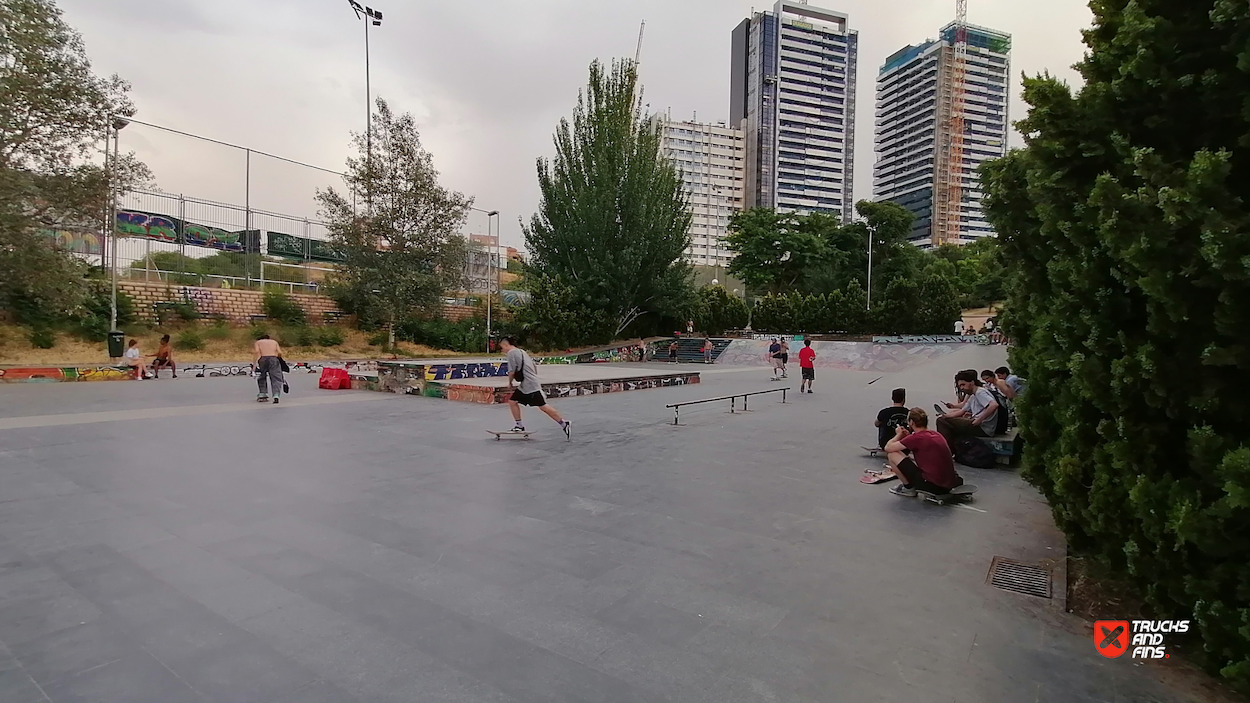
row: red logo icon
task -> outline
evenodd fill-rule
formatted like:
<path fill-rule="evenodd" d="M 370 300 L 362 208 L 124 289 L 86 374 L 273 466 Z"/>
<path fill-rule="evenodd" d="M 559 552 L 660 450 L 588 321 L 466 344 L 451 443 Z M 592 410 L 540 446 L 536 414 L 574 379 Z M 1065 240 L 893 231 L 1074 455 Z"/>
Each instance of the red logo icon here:
<path fill-rule="evenodd" d="M 1122 655 L 1127 651 L 1130 639 L 1129 634 L 1129 622 L 1125 620 L 1117 621 L 1101 621 L 1095 621 L 1094 630 L 1094 643 L 1098 653 L 1107 658 L 1116 658 Z"/>

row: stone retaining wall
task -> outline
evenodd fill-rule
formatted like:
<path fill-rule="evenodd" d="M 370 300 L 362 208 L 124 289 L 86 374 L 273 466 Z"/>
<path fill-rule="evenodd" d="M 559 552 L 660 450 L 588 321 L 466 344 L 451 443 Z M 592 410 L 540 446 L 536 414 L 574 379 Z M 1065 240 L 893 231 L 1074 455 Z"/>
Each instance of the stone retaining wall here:
<path fill-rule="evenodd" d="M 149 322 L 157 320 L 154 304 L 172 302 L 193 302 L 201 315 L 223 316 L 232 322 L 245 323 L 253 316 L 264 315 L 263 299 L 264 295 L 261 291 L 186 286 L 138 281 L 119 281 L 119 288 L 134 300 L 136 315 Z M 311 322 L 321 322 L 326 312 L 339 312 L 335 302 L 326 296 L 296 293 L 287 295 L 303 308 Z"/>

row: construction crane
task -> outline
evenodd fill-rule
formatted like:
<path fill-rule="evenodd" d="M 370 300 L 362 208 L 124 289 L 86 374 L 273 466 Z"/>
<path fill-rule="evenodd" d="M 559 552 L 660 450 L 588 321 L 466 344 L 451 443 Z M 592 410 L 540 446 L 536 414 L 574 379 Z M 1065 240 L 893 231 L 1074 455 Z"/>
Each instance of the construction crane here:
<path fill-rule="evenodd" d="M 639 65 L 641 50 L 643 42 L 643 36 L 645 28 L 645 20 L 642 20 L 640 26 L 635 57 L 635 66 Z"/>
<path fill-rule="evenodd" d="M 940 90 L 940 120 L 942 129 L 938 132 L 946 142 L 937 145 L 939 149 L 936 178 L 935 209 L 931 239 L 933 246 L 961 242 L 964 165 L 963 149 L 965 126 L 966 82 L 968 53 L 967 48 L 967 0 L 956 0 L 956 17 L 952 46 L 944 53 L 942 84 Z"/>

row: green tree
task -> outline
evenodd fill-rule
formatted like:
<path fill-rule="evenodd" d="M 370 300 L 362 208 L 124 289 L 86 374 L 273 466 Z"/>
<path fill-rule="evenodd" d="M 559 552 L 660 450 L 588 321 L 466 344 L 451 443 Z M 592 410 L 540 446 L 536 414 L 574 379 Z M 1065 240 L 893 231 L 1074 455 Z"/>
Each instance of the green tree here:
<path fill-rule="evenodd" d="M 80 311 L 87 294 L 83 266 L 77 258 L 52 250 L 38 233 L 40 229 L 62 227 L 99 229 L 104 220 L 108 189 L 107 175 L 100 166 L 86 162 L 98 151 L 100 140 L 114 115 L 131 115 L 135 111 L 127 97 L 128 85 L 116 76 L 101 78 L 94 75 L 79 35 L 63 21 L 59 9 L 49 0 L 0 0 L 0 283 L 0 304 L 23 316 L 35 310 L 43 318 L 60 318 Z M 144 180 L 150 175 L 131 155 L 125 155 L 118 163 L 119 184 Z"/>
<path fill-rule="evenodd" d="M 353 193 L 368 193 L 371 203 L 357 214 L 353 200 L 332 188 L 316 193 L 334 245 L 346 257 L 338 271 L 326 278 L 330 292 L 343 309 L 358 316 L 367 323 L 388 325 L 390 346 L 395 342 L 395 324 L 418 308 L 428 315 L 440 310 L 445 291 L 459 289 L 464 283 L 468 249 L 466 241 L 459 233 L 473 199 L 440 186 L 431 155 L 422 147 L 412 114 L 394 115 L 385 100 L 378 97 L 373 122 L 372 155 L 366 154 L 366 136 L 357 133 L 352 140 L 360 156 L 348 159 L 345 182 Z"/>
<path fill-rule="evenodd" d="M 1250 9 L 1243 0 L 1093 2 L 1094 24 L 1084 35 L 1089 52 L 1078 66 L 1085 83 L 1077 94 L 1050 76 L 1028 78 L 1023 92 L 1030 114 L 1018 125 L 1027 147 L 985 167 L 986 205 L 1010 268 L 1006 330 L 1015 342 L 1011 364 L 1030 380 L 1018 411 L 1028 444 L 1023 474 L 1043 491 L 1074 549 L 1097 555 L 1133 580 L 1163 618 L 1193 618 L 1211 664 L 1242 690 L 1250 687 L 1250 546 L 1237 536 L 1250 532 L 1250 450 L 1244 429 L 1250 420 L 1250 305 L 1250 220 L 1246 174 L 1250 168 Z"/>
<path fill-rule="evenodd" d="M 735 257 L 728 267 L 728 272 L 744 281 L 752 290 L 779 293 L 794 289 L 811 267 L 824 260 L 827 250 L 825 239 L 817 228 L 827 223 L 822 219 L 818 219 L 815 226 L 808 226 L 809 217 L 801 214 L 782 214 L 768 208 L 753 208 L 732 215 L 728 226 L 729 234 L 724 238 L 725 247 L 735 252 Z"/>
<path fill-rule="evenodd" d="M 562 305 L 590 311 L 577 317 L 595 325 L 561 334 L 580 343 L 608 341 L 641 320 L 657 327 L 665 317 L 677 317 L 688 311 L 694 296 L 689 265 L 681 259 L 689 241 L 690 216 L 680 176 L 674 166 L 661 155 L 659 122 L 642 117 L 642 104 L 635 63 L 629 61 L 613 62 L 610 72 L 597 60 L 590 65 L 588 86 L 580 92 L 571 123 L 563 118 L 554 136 L 555 159 L 538 159 L 537 170 L 542 201 L 525 232 L 531 271 L 550 280 L 545 285 L 569 292 Z"/>
<path fill-rule="evenodd" d="M 694 320 L 698 329 L 710 334 L 720 334 L 727 330 L 743 329 L 749 320 L 749 311 L 744 301 L 737 296 L 733 295 L 721 285 L 703 287 L 699 291 Z"/>

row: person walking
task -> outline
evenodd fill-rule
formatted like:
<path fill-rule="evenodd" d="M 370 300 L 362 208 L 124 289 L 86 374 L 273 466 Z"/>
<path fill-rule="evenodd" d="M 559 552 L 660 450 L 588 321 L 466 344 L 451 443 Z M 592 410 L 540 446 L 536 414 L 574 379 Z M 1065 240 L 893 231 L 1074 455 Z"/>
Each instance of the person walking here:
<path fill-rule="evenodd" d="M 814 380 L 814 360 L 816 356 L 815 352 L 811 347 L 811 340 L 807 338 L 804 342 L 804 346 L 798 354 L 802 380 L 800 386 L 800 393 L 804 392 L 805 386 L 807 394 L 813 393 L 812 388 L 812 384 Z"/>
<path fill-rule="evenodd" d="M 537 366 L 529 354 L 517 346 L 514 336 L 505 336 L 501 341 L 501 348 L 506 354 L 509 371 L 508 375 L 509 387 L 515 387 L 507 402 L 514 420 L 513 432 L 522 432 L 526 431 L 522 418 L 520 405 L 525 405 L 537 408 L 556 422 L 564 432 L 567 438 L 571 438 L 571 422 L 564 419 L 556 410 L 546 403 L 538 376 Z"/>
<path fill-rule="evenodd" d="M 783 336 L 780 340 L 780 360 L 781 378 L 788 378 L 787 368 L 789 347 L 788 341 Z"/>
<path fill-rule="evenodd" d="M 280 345 L 267 334 L 263 334 L 256 341 L 254 345 L 254 362 L 258 375 L 258 391 L 257 402 L 267 402 L 271 392 L 273 404 L 278 404 L 284 383 Z"/>
<path fill-rule="evenodd" d="M 702 349 L 704 356 L 704 364 L 711 364 L 713 360 L 712 358 L 713 352 L 713 345 L 709 337 L 705 337 Z"/>
<path fill-rule="evenodd" d="M 677 363 L 678 359 L 678 342 L 675 340 L 670 343 L 668 347 L 668 357 L 670 363 Z"/>

